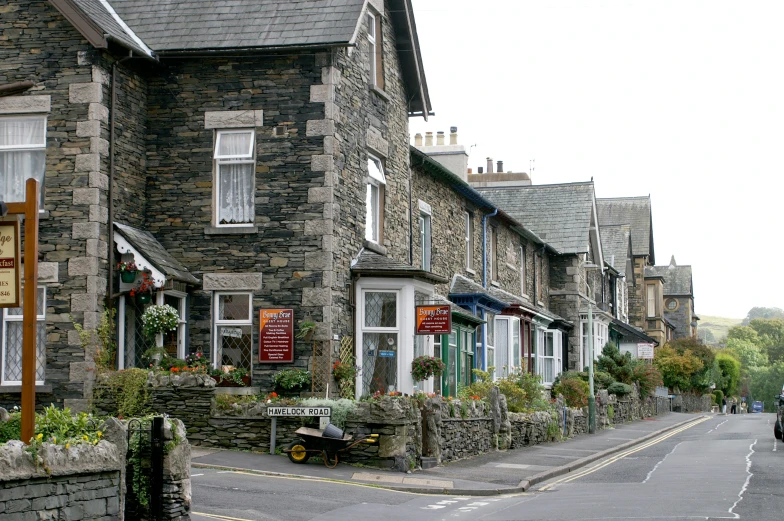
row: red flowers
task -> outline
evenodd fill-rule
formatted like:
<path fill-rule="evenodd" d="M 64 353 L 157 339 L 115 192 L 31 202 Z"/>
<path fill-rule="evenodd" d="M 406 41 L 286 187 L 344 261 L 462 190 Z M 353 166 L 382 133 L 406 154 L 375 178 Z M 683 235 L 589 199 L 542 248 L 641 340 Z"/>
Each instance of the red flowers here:
<path fill-rule="evenodd" d="M 148 293 L 153 291 L 155 286 L 153 281 L 150 277 L 148 273 L 142 273 L 142 278 L 139 282 L 138 286 L 130 290 L 130 296 L 134 297 L 135 296 L 142 293 Z"/>

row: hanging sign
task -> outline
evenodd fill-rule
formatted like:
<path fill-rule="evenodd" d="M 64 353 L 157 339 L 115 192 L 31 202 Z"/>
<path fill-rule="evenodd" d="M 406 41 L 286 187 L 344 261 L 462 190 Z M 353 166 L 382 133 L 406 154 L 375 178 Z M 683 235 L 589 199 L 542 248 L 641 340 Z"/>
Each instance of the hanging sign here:
<path fill-rule="evenodd" d="M 648 343 L 637 343 L 637 358 L 642 359 L 654 359 L 654 344 Z"/>
<path fill-rule="evenodd" d="M 452 329 L 451 320 L 451 309 L 449 305 L 421 305 L 416 307 L 416 335 L 450 334 Z"/>
<path fill-rule="evenodd" d="M 261 363 L 288 363 L 293 362 L 294 358 L 293 342 L 294 338 L 293 309 L 261 309 L 260 314 L 259 359 Z"/>
<path fill-rule="evenodd" d="M 0 308 L 11 308 L 20 307 L 21 269 L 20 255 L 21 245 L 18 221 L 0 221 Z"/>

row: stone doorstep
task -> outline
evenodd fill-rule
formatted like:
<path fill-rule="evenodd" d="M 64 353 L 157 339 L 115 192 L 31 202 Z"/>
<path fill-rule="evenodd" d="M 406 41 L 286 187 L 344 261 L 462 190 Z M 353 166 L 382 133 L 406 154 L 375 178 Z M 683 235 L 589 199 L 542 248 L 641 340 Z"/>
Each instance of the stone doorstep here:
<path fill-rule="evenodd" d="M 365 473 L 354 473 L 351 478 L 359 481 L 376 482 L 380 482 L 398 484 L 424 486 L 429 486 L 450 489 L 455 487 L 453 481 L 438 480 L 419 478 L 411 478 L 401 476 Z"/>

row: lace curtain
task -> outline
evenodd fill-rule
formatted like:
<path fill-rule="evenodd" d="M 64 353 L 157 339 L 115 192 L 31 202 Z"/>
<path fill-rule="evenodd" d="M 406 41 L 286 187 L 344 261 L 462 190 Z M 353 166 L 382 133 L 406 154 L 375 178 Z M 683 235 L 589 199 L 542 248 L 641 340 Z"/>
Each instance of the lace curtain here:
<path fill-rule="evenodd" d="M 0 118 L 0 197 L 5 201 L 21 202 L 25 200 L 25 181 L 31 177 L 37 179 L 43 187 L 45 168 L 45 138 L 46 122 L 45 118 Z"/>
<path fill-rule="evenodd" d="M 255 191 L 254 180 L 254 163 L 252 158 L 253 134 L 249 133 L 222 133 L 219 140 L 217 153 L 219 173 L 219 224 L 234 224 L 253 223 Z"/>

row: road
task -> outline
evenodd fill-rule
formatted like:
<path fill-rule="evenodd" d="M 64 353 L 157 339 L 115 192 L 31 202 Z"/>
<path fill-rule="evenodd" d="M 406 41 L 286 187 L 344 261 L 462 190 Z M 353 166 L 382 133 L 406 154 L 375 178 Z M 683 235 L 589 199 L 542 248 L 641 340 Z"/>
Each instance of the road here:
<path fill-rule="evenodd" d="M 349 519 L 368 519 L 376 521 L 449 520 L 485 520 L 489 521 L 628 520 L 663 521 L 737 519 L 753 521 L 779 521 L 784 519 L 784 446 L 772 437 L 772 414 L 714 416 L 688 428 L 674 431 L 546 483 L 541 483 L 527 493 L 498 497 L 434 496 L 392 491 L 358 485 L 272 477 L 236 472 L 223 472 L 210 469 L 193 469 L 193 511 L 192 520 L 199 521 L 214 519 L 232 520 L 341 521 Z"/>

